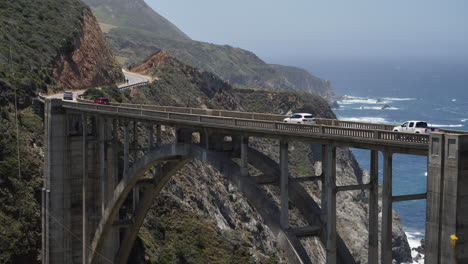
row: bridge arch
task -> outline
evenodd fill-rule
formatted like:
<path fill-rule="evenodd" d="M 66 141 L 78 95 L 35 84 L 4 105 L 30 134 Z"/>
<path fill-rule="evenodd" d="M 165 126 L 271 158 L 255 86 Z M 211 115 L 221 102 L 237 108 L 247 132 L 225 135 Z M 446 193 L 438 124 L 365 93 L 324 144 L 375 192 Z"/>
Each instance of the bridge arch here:
<path fill-rule="evenodd" d="M 186 164 L 193 159 L 197 159 L 214 167 L 241 191 L 261 216 L 266 224 L 277 238 L 278 244 L 284 251 L 289 263 L 311 263 L 305 250 L 295 235 L 289 230 L 283 230 L 279 222 L 279 209 L 263 190 L 249 177 L 242 177 L 240 166 L 228 156 L 219 152 L 211 151 L 194 144 L 179 143 L 175 144 L 164 145 L 157 149 L 148 152 L 131 167 L 115 189 L 112 198 L 108 203 L 94 235 L 87 263 L 93 264 L 97 262 L 109 232 L 127 196 L 146 172 L 157 164 L 167 161 L 161 168 L 154 179 L 154 183 L 145 190 L 136 210 L 133 222 L 126 232 L 116 257 L 116 263 L 125 264 L 127 260 L 139 230 L 154 200 L 169 180 L 174 175 Z"/>

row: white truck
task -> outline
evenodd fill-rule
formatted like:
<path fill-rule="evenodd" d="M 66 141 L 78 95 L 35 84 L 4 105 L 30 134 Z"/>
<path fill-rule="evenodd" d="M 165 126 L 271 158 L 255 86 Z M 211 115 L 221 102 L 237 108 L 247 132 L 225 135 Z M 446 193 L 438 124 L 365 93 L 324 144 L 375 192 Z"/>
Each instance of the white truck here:
<path fill-rule="evenodd" d="M 407 121 L 405 122 L 399 126 L 394 127 L 393 130 L 395 132 L 416 133 L 417 134 L 427 134 L 436 130 L 437 129 L 428 127 L 428 125 L 426 121 Z"/>

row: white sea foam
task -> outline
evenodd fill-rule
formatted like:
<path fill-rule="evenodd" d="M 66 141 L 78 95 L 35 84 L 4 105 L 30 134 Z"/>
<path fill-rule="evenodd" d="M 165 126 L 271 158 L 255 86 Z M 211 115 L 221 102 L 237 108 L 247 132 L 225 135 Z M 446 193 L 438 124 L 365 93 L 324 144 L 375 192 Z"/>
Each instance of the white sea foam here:
<path fill-rule="evenodd" d="M 399 98 L 387 97 L 382 98 L 385 100 L 392 101 L 410 101 L 417 100 L 417 98 Z"/>
<path fill-rule="evenodd" d="M 452 124 L 448 125 L 440 124 L 430 124 L 430 126 L 435 127 L 450 128 L 455 128 L 462 127 L 465 125 L 461 124 Z"/>
<path fill-rule="evenodd" d="M 462 119 L 461 122 L 465 122 L 468 121 L 468 117 L 467 119 Z"/>
<path fill-rule="evenodd" d="M 360 99 L 347 99 L 340 101 L 338 101 L 338 104 L 388 104 L 392 102 L 388 101 L 385 101 L 369 98 L 364 98 Z"/>
<path fill-rule="evenodd" d="M 349 117 L 345 118 L 341 118 L 339 119 L 345 121 L 358 122 L 375 123 L 388 123 L 388 122 L 385 118 L 379 117 Z"/>
<path fill-rule="evenodd" d="M 344 99 L 340 101 L 337 102 L 340 104 L 386 104 L 391 103 L 390 101 L 378 99 L 377 98 L 355 97 L 357 96 L 344 96 Z"/>
<path fill-rule="evenodd" d="M 424 175 L 425 176 L 427 177 L 427 172 L 425 172 Z"/>
<path fill-rule="evenodd" d="M 421 232 L 405 232 L 408 240 L 409 245 L 411 249 L 412 258 L 414 259 L 419 253 L 415 250 L 412 249 L 414 248 L 419 248 L 417 247 L 421 246 L 421 239 L 423 235 Z M 421 259 L 418 261 L 413 261 L 413 264 L 423 264 L 424 262 L 424 255 L 422 255 L 422 259 Z"/>
<path fill-rule="evenodd" d="M 388 107 L 384 109 L 380 106 L 372 107 L 367 107 L 363 106 L 365 107 L 360 107 L 354 108 L 352 109 L 362 110 L 398 110 L 401 108 L 393 107 Z"/>

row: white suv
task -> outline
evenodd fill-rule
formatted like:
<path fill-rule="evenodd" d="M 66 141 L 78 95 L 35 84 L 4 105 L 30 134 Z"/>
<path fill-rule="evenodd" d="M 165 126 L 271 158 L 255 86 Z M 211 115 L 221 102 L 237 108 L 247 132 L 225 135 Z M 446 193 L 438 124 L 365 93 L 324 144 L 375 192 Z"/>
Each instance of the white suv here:
<path fill-rule="evenodd" d="M 394 127 L 393 130 L 395 132 L 418 133 L 416 134 L 426 134 L 432 130 L 428 128 L 427 122 L 423 121 L 407 121 L 402 124 L 402 125 Z"/>
<path fill-rule="evenodd" d="M 303 124 L 315 124 L 314 118 L 312 114 L 306 113 L 294 113 L 296 114 L 292 114 L 291 117 L 286 118 L 285 117 L 284 122 L 288 123 Z"/>

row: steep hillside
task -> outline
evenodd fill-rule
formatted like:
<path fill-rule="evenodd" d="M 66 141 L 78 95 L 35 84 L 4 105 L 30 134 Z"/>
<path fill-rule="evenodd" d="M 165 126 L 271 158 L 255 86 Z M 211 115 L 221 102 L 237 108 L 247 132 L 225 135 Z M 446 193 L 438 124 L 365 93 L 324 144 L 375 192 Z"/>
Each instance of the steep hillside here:
<path fill-rule="evenodd" d="M 283 76 L 295 87 L 303 87 L 300 90 L 311 93 L 320 95 L 326 98 L 333 98 L 336 96 L 331 88 L 330 89 L 331 85 L 330 81 L 319 78 L 311 74 L 305 70 L 295 67 L 279 65 L 274 65 L 270 64 L 270 68 L 271 67 L 278 73 Z"/>
<path fill-rule="evenodd" d="M 123 78 L 120 68 L 111 53 L 94 18 L 87 8 L 81 2 L 74 0 L 67 0 L 63 1 L 49 0 L 34 2 L 20 0 L 18 1 L 1 1 L 0 6 L 0 22 L 3 26 L 0 35 L 0 78 L 9 84 L 17 88 L 21 104 L 30 104 L 30 100 L 26 102 L 23 101 L 48 88 L 77 88 L 88 87 L 92 85 L 104 85 L 116 82 Z M 12 95 L 11 91 L 0 91 L 2 98 L 8 97 L 11 101 Z M 100 52 L 92 52 L 96 50 Z"/>
<path fill-rule="evenodd" d="M 95 15 L 101 23 L 109 24 L 115 26 L 129 27 L 131 28 L 144 30 L 160 34 L 167 37 L 179 39 L 190 39 L 187 35 L 166 19 L 157 13 L 152 9 L 142 0 L 83 0 L 83 2 L 89 5 L 92 9 Z"/>
<path fill-rule="evenodd" d="M 123 75 L 120 67 L 114 57 L 105 40 L 99 27 L 96 19 L 89 10 L 85 10 L 82 19 L 81 29 L 72 42 L 68 44 L 69 52 L 65 52 L 61 53 L 56 61 L 56 65 L 53 70 L 53 76 L 64 88 L 81 88 L 94 87 L 113 84 L 117 82 L 123 81 Z"/>
<path fill-rule="evenodd" d="M 142 63 L 128 67 L 132 71 L 151 76 L 155 79 L 150 88 L 135 89 L 133 95 L 133 100 L 141 102 L 148 102 L 154 104 L 180 106 L 211 108 L 222 108 L 234 110 L 239 110 L 239 104 L 233 95 L 231 86 L 213 74 L 184 64 L 180 62 L 166 53 L 161 51 L 154 54 Z"/>
<path fill-rule="evenodd" d="M 114 53 L 119 56 L 121 64 L 128 65 L 142 60 L 159 50 L 164 50 L 184 63 L 213 73 L 234 85 L 256 87 L 280 89 L 297 90 L 315 93 L 332 100 L 334 95 L 329 82 L 324 81 L 301 69 L 293 68 L 284 69 L 268 65 L 251 52 L 238 48 L 234 48 L 227 45 L 217 45 L 191 40 L 177 28 L 145 4 L 143 0 L 83 0 L 90 5 L 106 33 L 106 37 Z"/>
<path fill-rule="evenodd" d="M 251 112 L 268 113 L 274 112 L 274 113 L 287 115 L 296 112 L 310 113 L 317 117 L 328 118 L 336 118 L 335 114 L 330 109 L 329 105 L 318 95 L 299 91 L 290 91 L 266 89 L 250 88 L 234 88 L 234 94 L 238 97 L 241 104 L 246 110 Z"/>
<path fill-rule="evenodd" d="M 67 88 L 89 87 L 91 85 L 103 85 L 116 82 L 123 78 L 120 67 L 114 59 L 90 10 L 78 0 L 46 0 L 38 1 L 17 0 L 13 1 L 0 1 L 0 90 L 0 263 L 40 263 L 41 227 L 40 223 L 43 156 L 43 122 L 41 114 L 42 105 L 34 105 L 33 100 L 39 92 Z M 15 100 L 18 110 L 16 113 Z"/>
<path fill-rule="evenodd" d="M 221 77 L 233 85 L 279 89 L 296 90 L 305 91 L 315 93 L 327 98 L 333 95 L 331 88 L 330 83 L 320 79 L 303 70 L 291 67 L 284 70 L 277 66 L 268 65 L 253 53 L 239 48 L 235 48 L 227 45 L 217 45 L 203 42 L 187 40 L 180 40 L 162 37 L 158 34 L 140 30 L 135 30 L 127 28 L 113 28 L 105 35 L 108 41 L 115 54 L 121 57 L 128 58 L 128 63 L 142 60 L 157 50 L 163 50 L 185 63 L 213 73 Z"/>

